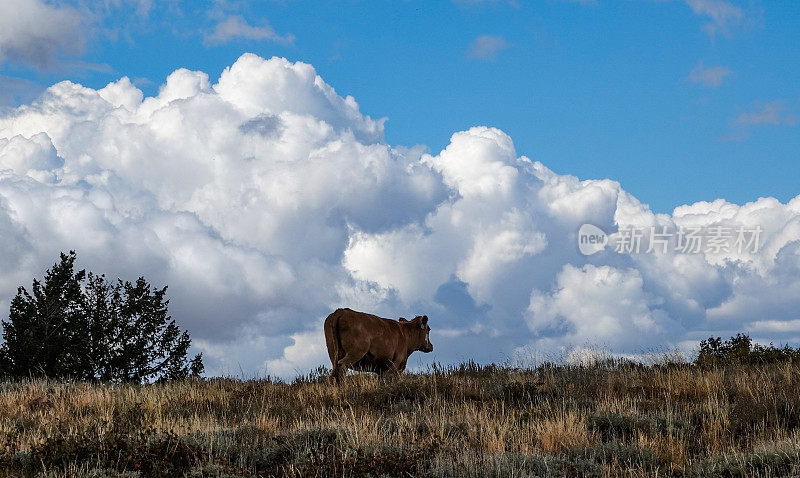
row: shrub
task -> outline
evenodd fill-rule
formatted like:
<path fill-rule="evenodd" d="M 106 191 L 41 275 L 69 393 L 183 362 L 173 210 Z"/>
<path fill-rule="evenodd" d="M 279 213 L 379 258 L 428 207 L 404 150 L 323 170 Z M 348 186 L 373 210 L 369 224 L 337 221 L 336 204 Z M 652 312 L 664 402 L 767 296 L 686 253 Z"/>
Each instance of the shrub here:
<path fill-rule="evenodd" d="M 800 349 L 795 349 L 787 345 L 777 348 L 771 343 L 767 346 L 752 343 L 752 339 L 746 334 L 740 333 L 723 342 L 720 338 L 711 337 L 700 342 L 700 352 L 695 362 L 696 366 L 709 367 L 733 364 L 747 365 L 792 362 L 800 358 Z"/>
<path fill-rule="evenodd" d="M 786 450 L 775 450 L 744 454 L 723 455 L 706 459 L 700 462 L 692 469 L 690 476 L 707 477 L 738 477 L 761 476 L 797 476 L 800 472 L 800 450 L 790 449 Z"/>
<path fill-rule="evenodd" d="M 662 468 L 666 468 L 667 464 L 655 453 L 651 449 L 637 446 L 628 446 L 617 443 L 602 443 L 585 450 L 578 455 L 585 460 L 600 464 L 615 464 L 619 467 L 626 469 L 632 468 L 635 469 L 654 470 Z"/>
<path fill-rule="evenodd" d="M 140 472 L 142 476 L 155 477 L 181 476 L 208 458 L 208 453 L 204 449 L 192 445 L 174 433 L 156 433 L 150 428 L 133 433 L 114 431 L 99 437 L 93 437 L 86 433 L 78 434 L 68 434 L 65 430 L 48 437 L 32 448 L 30 452 L 3 455 L 0 460 L 3 470 L 13 469 L 26 476 L 32 476 L 47 470 L 55 470 L 68 471 L 76 465 L 104 469 L 117 472 Z"/>
<path fill-rule="evenodd" d="M 609 412 L 593 413 L 587 420 L 588 429 L 597 433 L 603 442 L 609 442 L 617 440 L 630 440 L 636 438 L 640 434 L 652 436 L 665 436 L 672 432 L 682 430 L 686 425 L 682 423 L 669 423 L 664 417 L 651 415 L 645 416 L 627 415 Z"/>

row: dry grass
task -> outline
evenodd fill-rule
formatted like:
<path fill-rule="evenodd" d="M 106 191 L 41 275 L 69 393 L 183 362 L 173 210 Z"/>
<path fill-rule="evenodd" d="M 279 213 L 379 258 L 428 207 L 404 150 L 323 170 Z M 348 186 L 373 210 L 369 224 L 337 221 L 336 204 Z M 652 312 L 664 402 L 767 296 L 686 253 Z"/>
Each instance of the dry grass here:
<path fill-rule="evenodd" d="M 146 385 L 63 384 L 41 381 L 0 384 L 0 476 L 365 476 L 783 476 L 800 474 L 800 365 L 732 366 L 707 370 L 684 364 L 646 366 L 607 362 L 589 367 L 544 366 L 529 370 L 468 364 L 384 382 L 373 376 L 351 376 L 341 388 L 329 384 L 317 374 L 289 383 L 225 379 Z"/>

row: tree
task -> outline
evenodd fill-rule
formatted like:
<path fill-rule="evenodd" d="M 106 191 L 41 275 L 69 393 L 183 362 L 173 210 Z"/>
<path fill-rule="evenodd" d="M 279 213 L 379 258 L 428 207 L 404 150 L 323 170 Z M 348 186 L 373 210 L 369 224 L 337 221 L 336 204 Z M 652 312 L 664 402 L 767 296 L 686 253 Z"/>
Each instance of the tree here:
<path fill-rule="evenodd" d="M 13 377 L 40 376 L 121 382 L 142 382 L 172 380 L 199 375 L 203 370 L 201 353 L 188 361 L 186 357 L 191 343 L 188 333 L 181 330 L 168 314 L 169 301 L 165 297 L 167 288 L 155 289 L 141 276 L 135 283 L 119 281 L 111 283 L 102 275 L 74 271 L 75 253 L 71 251 L 69 255 L 61 254 L 61 261 L 48 270 L 43 284 L 34 279 L 32 296 L 21 286 L 12 304 L 8 322 L 3 321 L 5 343 L 0 348 L 0 367 L 6 375 Z"/>
<path fill-rule="evenodd" d="M 749 335 L 740 333 L 724 341 L 719 337 L 714 337 L 701 341 L 699 355 L 695 360 L 695 364 L 702 367 L 711 367 L 728 365 L 732 364 L 747 365 L 794 362 L 800 360 L 800 349 L 793 348 L 788 345 L 778 348 L 771 343 L 766 346 L 754 344 Z"/>
<path fill-rule="evenodd" d="M 5 374 L 17 377 L 42 375 L 55 377 L 67 375 L 78 366 L 80 354 L 76 347 L 75 334 L 83 320 L 81 284 L 85 277 L 85 271 L 74 272 L 75 255 L 73 251 L 69 255 L 61 254 L 61 261 L 46 272 L 43 283 L 36 279 L 33 280 L 31 295 L 24 287 L 20 287 L 10 306 L 9 322 L 3 321 L 4 335 L 5 342 L 0 349 L 0 361 Z"/>
<path fill-rule="evenodd" d="M 188 333 L 181 330 L 168 314 L 168 302 L 165 298 L 167 288 L 154 289 L 141 277 L 134 283 L 118 280 L 113 284 L 106 281 L 104 276 L 89 274 L 85 295 L 86 331 L 83 335 L 90 360 L 88 370 L 89 377 L 107 381 L 136 382 L 159 380 L 172 380 L 199 375 L 203 370 L 201 354 L 187 362 L 186 355 L 191 342 Z"/>

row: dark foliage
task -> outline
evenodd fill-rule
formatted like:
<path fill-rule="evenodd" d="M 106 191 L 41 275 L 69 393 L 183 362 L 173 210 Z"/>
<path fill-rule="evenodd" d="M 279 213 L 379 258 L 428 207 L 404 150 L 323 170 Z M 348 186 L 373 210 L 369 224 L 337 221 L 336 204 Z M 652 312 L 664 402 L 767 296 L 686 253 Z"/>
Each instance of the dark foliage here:
<path fill-rule="evenodd" d="M 64 377 L 82 366 L 79 331 L 84 320 L 82 307 L 83 297 L 81 285 L 85 278 L 85 271 L 74 272 L 75 254 L 66 255 L 62 253 L 60 262 L 47 271 L 43 283 L 34 278 L 30 294 L 24 287 L 19 287 L 17 294 L 11 303 L 9 321 L 3 323 L 5 344 L 0 349 L 0 369 L 7 375 L 16 377 L 39 376 Z"/>
<path fill-rule="evenodd" d="M 142 382 L 179 379 L 198 375 L 204 371 L 200 354 L 188 361 L 186 357 L 190 342 L 188 333 L 180 329 L 168 314 L 169 301 L 165 298 L 166 288 L 158 289 L 152 287 L 141 277 L 134 283 L 118 280 L 112 284 L 103 276 L 74 270 L 75 252 L 60 256 L 60 262 L 48 270 L 42 282 L 34 278 L 31 294 L 22 286 L 12 302 L 8 322 L 3 321 L 5 343 L 0 348 L 0 370 L 6 377 L 17 378 L 43 376 L 59 379 L 96 380 L 120 382 Z"/>
<path fill-rule="evenodd" d="M 777 477 L 796 477 L 800 472 L 800 453 L 796 450 L 770 450 L 770 451 L 751 453 L 739 456 L 720 456 L 707 458 L 692 469 L 688 476 L 705 477 L 709 476 L 720 477 L 749 477 L 754 476 Z"/>
<path fill-rule="evenodd" d="M 577 454 L 578 458 L 583 458 L 586 462 L 603 464 L 614 463 L 624 468 L 630 468 L 646 470 L 664 469 L 668 465 L 651 450 L 645 447 L 633 446 L 620 444 L 619 442 L 613 442 L 611 443 L 601 443 L 592 448 L 587 449 Z"/>
<path fill-rule="evenodd" d="M 588 418 L 587 423 L 588 428 L 597 433 L 603 442 L 612 442 L 616 440 L 632 440 L 640 434 L 655 436 L 666 436 L 671 433 L 676 435 L 685 425 L 681 423 L 672 423 L 659 416 L 626 415 L 608 412 L 592 413 Z"/>
<path fill-rule="evenodd" d="M 750 365 L 794 362 L 800 358 L 800 349 L 796 349 L 786 345 L 780 348 L 776 347 L 772 344 L 765 346 L 753 343 L 749 335 L 740 333 L 724 341 L 718 337 L 701 341 L 700 346 L 701 350 L 695 362 L 696 365 L 704 367 L 722 366 L 730 364 Z"/>
<path fill-rule="evenodd" d="M 6 472 L 13 471 L 24 476 L 39 476 L 45 469 L 54 469 L 67 470 L 70 464 L 90 464 L 103 469 L 119 471 L 136 471 L 147 477 L 161 477 L 182 476 L 200 463 L 208 459 L 208 452 L 190 443 L 173 433 L 156 433 L 150 428 L 131 433 L 121 430 L 113 430 L 104 436 L 98 437 L 86 434 L 76 435 L 63 432 L 49 437 L 26 453 L 6 454 L 0 456 L 0 465 Z"/>

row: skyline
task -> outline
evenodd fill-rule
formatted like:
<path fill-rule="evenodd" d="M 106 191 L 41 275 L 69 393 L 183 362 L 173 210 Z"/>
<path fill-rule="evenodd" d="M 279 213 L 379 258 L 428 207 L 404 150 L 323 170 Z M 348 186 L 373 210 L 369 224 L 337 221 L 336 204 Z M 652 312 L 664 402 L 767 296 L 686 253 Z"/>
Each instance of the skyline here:
<path fill-rule="evenodd" d="M 788 2 L 743 4 L 718 0 L 627 3 L 626 15 L 651 14 L 663 25 L 682 26 L 668 33 L 623 14 L 613 26 L 596 21 L 623 11 L 617 2 L 541 2 L 538 36 L 514 25 L 531 25 L 530 4 L 519 2 L 439 2 L 433 10 L 452 19 L 445 29 L 426 29 L 434 17 L 411 2 L 323 4 L 311 23 L 303 2 L 209 2 L 192 15 L 181 2 L 44 3 L 39 0 L 13 0 L 13 36 L 0 36 L 1 85 L 8 85 L 0 118 L 0 232 L 7 246 L 0 254 L 0 310 L 7 311 L 15 289 L 42 275 L 62 251 L 77 250 L 79 268 L 129 280 L 143 275 L 155 286 L 168 285 L 172 313 L 206 357 L 208 373 L 268 373 L 288 377 L 327 362 L 320 321 L 339 305 L 391 317 L 429 315 L 434 354 L 413 359 L 413 366 L 472 359 L 482 362 L 556 355 L 579 356 L 594 345 L 624 356 L 691 348 L 707 336 L 750 332 L 755 340 L 798 344 L 800 336 L 800 202 L 796 185 L 799 144 L 795 115 L 800 99 L 796 55 L 789 43 L 799 32 L 785 27 L 798 8 Z M 587 223 L 617 242 L 628 229 L 676 234 L 685 229 L 759 231 L 758 248 L 637 253 L 610 248 L 586 254 L 579 250 L 578 232 Z M 749 42 L 763 64 L 780 64 L 780 72 L 759 77 L 748 53 L 730 51 Z M 613 48 L 625 37 L 658 39 L 652 51 L 640 46 Z M 417 37 L 381 29 L 386 21 L 404 31 L 428 31 Z M 551 46 L 549 51 L 527 48 L 530 35 Z M 333 37 L 363 39 L 337 51 Z M 22 20 L 30 12 L 49 37 Z M 783 39 L 782 48 L 765 49 L 773 34 Z"/>

